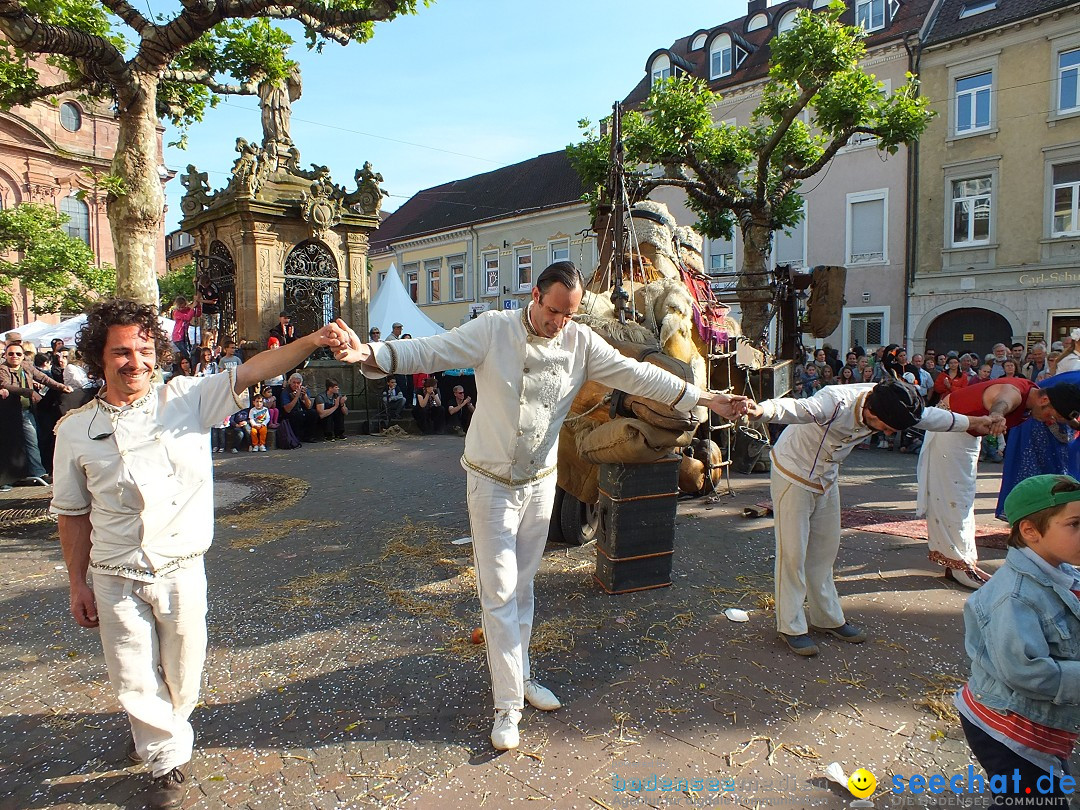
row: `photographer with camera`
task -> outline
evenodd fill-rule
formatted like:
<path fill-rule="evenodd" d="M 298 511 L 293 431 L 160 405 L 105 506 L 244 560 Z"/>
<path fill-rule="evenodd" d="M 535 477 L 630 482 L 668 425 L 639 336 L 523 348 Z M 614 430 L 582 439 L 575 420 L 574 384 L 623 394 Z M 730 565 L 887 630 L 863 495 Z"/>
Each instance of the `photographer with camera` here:
<path fill-rule="evenodd" d="M 316 411 L 318 415 L 324 439 L 328 441 L 333 441 L 345 439 L 345 416 L 348 412 L 346 401 L 346 396 L 340 393 L 340 385 L 335 379 L 328 378 L 325 384 L 326 388 L 325 393 L 316 396 Z"/>
<path fill-rule="evenodd" d="M 468 431 L 475 408 L 471 398 L 465 394 L 464 388 L 459 384 L 453 387 L 453 400 L 447 409 L 449 423 L 456 434 L 463 437 Z"/>
<path fill-rule="evenodd" d="M 414 407 L 414 417 L 423 434 L 443 433 L 445 425 L 445 414 L 435 378 L 429 377 L 424 380 L 422 390 L 417 396 L 417 403 Z"/>
<path fill-rule="evenodd" d="M 282 390 L 281 403 L 281 413 L 290 426 L 297 439 L 302 442 L 312 442 L 317 441 L 316 428 L 319 416 L 315 409 L 310 393 L 303 385 L 303 377 L 298 373 L 293 373 L 288 379 L 288 385 Z"/>

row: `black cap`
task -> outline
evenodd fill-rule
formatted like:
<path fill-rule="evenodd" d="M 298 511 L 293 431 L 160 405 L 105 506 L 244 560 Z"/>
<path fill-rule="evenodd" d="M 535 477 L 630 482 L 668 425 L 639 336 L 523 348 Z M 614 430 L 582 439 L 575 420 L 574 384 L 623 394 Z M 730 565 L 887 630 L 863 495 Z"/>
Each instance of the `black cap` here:
<path fill-rule="evenodd" d="M 924 406 L 923 401 L 914 386 L 897 379 L 891 379 L 880 382 L 872 389 L 867 398 L 866 405 L 876 417 L 895 430 L 902 430 L 912 427 L 921 419 Z"/>
<path fill-rule="evenodd" d="M 1080 417 L 1080 384 L 1062 382 L 1044 388 L 1040 386 L 1040 391 L 1046 395 L 1055 411 L 1069 422 L 1076 422 Z"/>

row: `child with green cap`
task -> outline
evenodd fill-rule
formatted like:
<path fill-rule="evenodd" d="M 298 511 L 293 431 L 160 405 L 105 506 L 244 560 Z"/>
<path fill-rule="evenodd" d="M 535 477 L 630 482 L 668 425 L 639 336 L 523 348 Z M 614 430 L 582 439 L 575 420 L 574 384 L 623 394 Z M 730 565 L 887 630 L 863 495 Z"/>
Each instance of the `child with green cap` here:
<path fill-rule="evenodd" d="M 1012 529 L 1005 563 L 984 586 L 970 597 L 965 607 L 965 645 L 972 662 L 972 675 L 954 698 L 969 746 L 990 777 L 987 788 L 995 793 L 995 807 L 1006 803 L 1028 807 L 1068 807 L 1077 782 L 1069 773 L 1068 762 L 1080 731 L 1080 570 L 1080 482 L 1068 476 L 1038 474 L 1017 484 L 1005 501 L 1005 512 Z"/>

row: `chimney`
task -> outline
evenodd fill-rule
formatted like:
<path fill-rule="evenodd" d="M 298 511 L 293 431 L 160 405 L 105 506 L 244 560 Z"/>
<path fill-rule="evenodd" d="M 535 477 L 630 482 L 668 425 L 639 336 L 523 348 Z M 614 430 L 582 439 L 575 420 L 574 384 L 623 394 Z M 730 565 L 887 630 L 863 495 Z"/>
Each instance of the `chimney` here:
<path fill-rule="evenodd" d="M 768 0 L 748 0 L 748 9 L 747 16 L 751 16 L 756 13 L 766 11 L 768 4 Z"/>

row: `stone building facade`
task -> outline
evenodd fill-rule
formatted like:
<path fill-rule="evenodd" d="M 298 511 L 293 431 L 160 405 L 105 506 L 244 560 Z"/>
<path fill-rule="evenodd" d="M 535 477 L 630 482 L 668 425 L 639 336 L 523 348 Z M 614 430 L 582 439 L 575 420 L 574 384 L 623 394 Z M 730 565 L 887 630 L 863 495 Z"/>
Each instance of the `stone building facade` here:
<path fill-rule="evenodd" d="M 990 350 L 995 342 L 1059 340 L 1080 322 L 1080 4 L 1049 0 L 1018 4 L 989 0 L 944 0 L 926 35 L 920 73 L 925 94 L 938 114 L 919 144 L 917 265 L 911 290 L 911 332 L 915 348 Z"/>
<path fill-rule="evenodd" d="M 113 241 L 107 217 L 104 191 L 95 188 L 94 176 L 109 173 L 117 142 L 118 126 L 110 106 L 83 101 L 74 94 L 60 94 L 56 104 L 40 101 L 0 113 L 0 207 L 9 208 L 24 202 L 52 205 L 69 216 L 67 231 L 87 243 L 100 264 L 115 264 Z M 12 306 L 0 309 L 0 332 L 35 319 L 32 296 L 20 287 L 12 291 L 15 300 Z M 52 84 L 63 80 L 53 68 L 41 63 L 36 66 L 44 82 Z M 157 254 L 163 260 L 159 272 L 164 269 L 164 211 Z M 160 172 L 164 181 L 171 175 L 162 167 Z M 159 155 L 162 132 L 159 128 Z"/>

